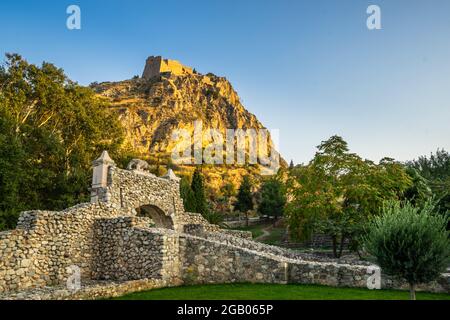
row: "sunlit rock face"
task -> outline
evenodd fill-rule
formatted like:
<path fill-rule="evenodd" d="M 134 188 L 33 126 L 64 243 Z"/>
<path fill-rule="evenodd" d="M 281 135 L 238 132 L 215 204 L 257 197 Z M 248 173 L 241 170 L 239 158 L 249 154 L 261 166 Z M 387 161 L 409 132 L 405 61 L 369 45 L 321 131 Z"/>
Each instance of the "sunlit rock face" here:
<path fill-rule="evenodd" d="M 147 60 L 142 77 L 136 77 L 132 79 L 118 82 L 107 82 L 91 85 L 99 95 L 109 100 L 126 130 L 127 141 L 137 153 L 139 157 L 145 158 L 152 165 L 162 169 L 170 160 L 172 152 L 180 141 L 173 138 L 173 133 L 177 130 L 184 130 L 192 139 L 192 146 L 194 139 L 194 132 L 200 122 L 203 134 L 202 147 L 205 148 L 212 143 L 211 139 L 205 138 L 210 129 L 218 129 L 226 143 L 226 129 L 244 129 L 265 130 L 263 126 L 256 116 L 246 110 L 242 104 L 238 95 L 228 80 L 209 73 L 205 75 L 197 73 L 193 68 L 187 67 L 176 61 L 151 56 Z M 249 174 L 258 180 L 261 173 L 262 166 L 249 163 L 249 147 L 244 148 L 246 165 L 211 165 L 205 166 L 203 172 L 208 186 L 213 193 L 220 193 L 221 188 L 226 184 L 231 183 L 237 187 L 243 175 Z M 181 165 L 175 168 L 175 172 L 180 175 L 192 173 L 195 166 Z M 273 145 L 272 138 L 268 134 L 267 145 L 263 147 L 269 153 Z M 280 166 L 286 166 L 285 161 L 280 157 Z"/>

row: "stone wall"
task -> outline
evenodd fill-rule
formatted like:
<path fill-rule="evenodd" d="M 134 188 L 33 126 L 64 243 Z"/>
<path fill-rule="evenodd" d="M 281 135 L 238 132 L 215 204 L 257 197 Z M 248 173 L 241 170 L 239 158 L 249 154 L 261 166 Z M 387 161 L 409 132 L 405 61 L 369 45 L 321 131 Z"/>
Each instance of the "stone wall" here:
<path fill-rule="evenodd" d="M 114 207 L 127 212 L 131 215 L 137 215 L 136 209 L 146 205 L 155 205 L 163 211 L 165 215 L 171 217 L 175 225 L 178 225 L 177 217 L 184 214 L 184 208 L 179 189 L 179 182 L 158 177 L 149 173 L 143 172 L 124 170 L 114 167 L 110 167 L 109 172 L 109 182 L 106 189 L 107 201 Z M 183 219 L 180 216 L 180 221 Z"/>
<path fill-rule="evenodd" d="M 187 225 L 198 225 L 201 230 L 215 232 L 221 231 L 221 229 L 219 226 L 210 224 L 208 222 L 201 214 L 197 213 L 185 212 L 186 213 L 181 216 L 180 216 L 178 221 L 180 224 Z"/>
<path fill-rule="evenodd" d="M 32 289 L 25 291 L 6 293 L 0 293 L 0 300 L 84 300 L 92 300 L 94 299 L 119 297 L 130 293 L 173 286 L 173 284 L 165 280 L 151 279 L 138 279 L 140 280 L 118 281 L 84 281 L 80 289 L 76 291 L 70 290 L 65 286 L 60 285 L 51 287 L 39 288 Z"/>
<path fill-rule="evenodd" d="M 171 281 L 176 281 L 179 276 L 179 253 L 178 238 L 175 232 L 170 230 L 151 228 L 147 228 L 148 221 L 134 217 L 120 217 L 113 219 L 100 219 L 96 221 L 95 228 L 95 238 L 94 251 L 96 254 L 92 278 L 100 280 L 136 280 L 146 278 L 159 279 Z"/>
<path fill-rule="evenodd" d="M 16 230 L 0 233 L 0 291 L 13 293 L 29 289 L 49 287 L 61 288 L 72 274 L 71 267 L 76 266 L 80 271 L 82 285 L 96 281 L 108 281 L 104 290 L 96 285 L 92 295 L 111 294 L 132 290 L 136 284 L 143 284 L 142 288 L 151 287 L 155 284 L 167 286 L 200 283 L 256 282 L 275 283 L 306 283 L 336 286 L 365 287 L 367 278 L 367 266 L 362 262 L 353 263 L 337 260 L 318 259 L 314 256 L 252 241 L 250 232 L 223 230 L 217 226 L 209 224 L 200 214 L 184 212 L 177 178 L 170 175 L 160 178 L 145 172 L 118 169 L 105 151 L 94 164 L 94 173 L 92 193 L 92 203 L 81 204 L 60 212 L 40 211 L 29 211 L 21 213 Z M 438 281 L 420 288 L 428 291 L 450 292 L 450 274 L 445 274 Z M 383 288 L 405 288 L 405 284 L 383 276 Z M 163 218 L 172 220 L 171 229 L 154 227 Z M 111 281 L 122 282 L 117 291 L 111 290 Z M 150 213 L 139 216 L 140 207 L 151 208 Z M 72 297 L 83 297 L 75 293 Z"/>
<path fill-rule="evenodd" d="M 210 283 L 247 282 L 282 283 L 284 280 L 284 266 L 283 261 L 266 256 L 262 254 L 253 253 L 241 248 L 193 236 L 184 235 L 180 237 L 180 241 L 182 265 L 182 279 L 187 284 Z"/>
<path fill-rule="evenodd" d="M 230 244 L 225 244 L 218 241 L 192 236 L 180 236 L 180 244 L 182 255 L 182 275 L 184 283 L 217 283 L 240 282 L 263 283 L 300 283 L 352 287 L 367 287 L 367 266 L 342 264 L 327 262 L 304 261 L 300 259 L 292 259 L 274 254 L 269 250 L 253 250 Z"/>
<path fill-rule="evenodd" d="M 21 213 L 16 230 L 0 233 L 0 292 L 63 284 L 72 273 L 69 267 L 74 266 L 80 268 L 82 281 L 100 278 L 127 279 L 138 279 L 143 277 L 164 278 L 177 278 L 179 273 L 172 271 L 178 248 L 177 237 L 166 233 L 149 232 L 149 226 L 155 224 L 150 217 L 135 218 L 140 206 L 151 206 L 157 208 L 155 212 L 173 221 L 174 230 L 190 220 L 190 216 L 184 213 L 177 177 L 160 178 L 145 172 L 118 169 L 105 151 L 101 157 L 94 162 L 94 171 L 92 189 L 92 202 L 78 205 L 60 212 L 40 211 L 30 211 Z M 108 268 L 106 262 L 115 261 Z M 121 241 L 113 243 L 110 238 Z"/>
<path fill-rule="evenodd" d="M 182 65 L 179 61 L 167 59 L 164 59 L 160 56 L 151 56 L 147 58 L 145 67 L 141 78 L 147 79 L 147 80 L 160 75 L 162 73 L 170 73 L 176 75 L 184 75 L 193 73 L 193 68 Z"/>
<path fill-rule="evenodd" d="M 67 266 L 76 265 L 80 267 L 83 279 L 90 279 L 92 275 L 91 267 L 95 256 L 92 247 L 94 240 L 94 221 L 99 218 L 118 216 L 117 210 L 96 204 L 82 204 L 60 212 L 36 211 L 23 212 L 20 216 L 16 230 L 0 233 L 0 291 L 25 289 L 38 286 L 53 285 L 65 281 L 68 275 Z"/>
<path fill-rule="evenodd" d="M 370 275 L 368 271 L 368 265 L 306 260 L 300 254 L 279 248 L 268 246 L 265 249 L 263 244 L 250 245 L 251 241 L 243 239 L 233 239 L 225 234 L 207 236 L 180 235 L 180 250 L 182 265 L 182 279 L 186 284 L 205 283 L 227 283 L 231 282 L 272 283 L 291 283 L 314 284 L 333 286 L 367 288 L 367 280 Z M 422 290 L 434 292 L 450 292 L 450 274 L 442 274 L 438 280 L 425 285 L 418 286 L 418 290 Z M 381 274 L 381 287 L 387 289 L 407 289 L 408 287 L 406 283 Z"/>

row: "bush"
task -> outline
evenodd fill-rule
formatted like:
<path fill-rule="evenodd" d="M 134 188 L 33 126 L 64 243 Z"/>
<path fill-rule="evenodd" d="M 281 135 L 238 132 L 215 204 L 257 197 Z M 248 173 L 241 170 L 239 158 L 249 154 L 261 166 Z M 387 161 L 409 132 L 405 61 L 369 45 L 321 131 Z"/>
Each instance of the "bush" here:
<path fill-rule="evenodd" d="M 222 227 L 226 227 L 226 225 L 224 222 L 224 215 L 220 213 L 216 212 L 208 212 L 204 217 L 210 224 L 214 224 L 219 226 Z"/>
<path fill-rule="evenodd" d="M 409 283 L 411 299 L 415 300 L 415 289 L 417 284 L 424 283 L 434 280 L 439 276 L 441 272 L 445 271 L 449 261 L 450 253 L 449 233 L 446 229 L 448 218 L 434 213 L 435 207 L 430 201 L 421 208 L 414 207 L 411 203 L 388 202 L 383 206 L 382 215 L 375 218 L 369 226 L 368 232 L 364 238 L 364 245 L 367 252 L 373 256 L 378 264 L 385 273 L 405 280 Z"/>

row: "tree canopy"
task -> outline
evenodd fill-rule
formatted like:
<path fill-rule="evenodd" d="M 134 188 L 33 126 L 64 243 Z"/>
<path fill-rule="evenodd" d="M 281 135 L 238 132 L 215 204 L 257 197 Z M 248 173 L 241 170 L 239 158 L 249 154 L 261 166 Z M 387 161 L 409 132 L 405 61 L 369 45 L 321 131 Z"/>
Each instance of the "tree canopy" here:
<path fill-rule="evenodd" d="M 0 68 L 0 229 L 14 227 L 18 212 L 29 209 L 43 209 L 58 210 L 89 199 L 88 190 L 91 180 L 91 162 L 105 149 L 120 159 L 118 151 L 122 145 L 124 134 L 116 116 L 109 112 L 108 105 L 96 95 L 91 89 L 80 86 L 69 80 L 62 70 L 49 63 L 44 62 L 40 67 L 29 63 L 17 54 L 7 54 L 5 62 Z"/>
<path fill-rule="evenodd" d="M 271 178 L 263 182 L 260 192 L 261 194 L 261 201 L 258 207 L 258 212 L 263 215 L 272 216 L 276 218 L 281 217 L 284 212 L 284 208 L 286 204 L 286 197 L 284 187 L 280 181 L 275 178 Z"/>
<path fill-rule="evenodd" d="M 437 208 L 440 213 L 444 214 L 450 211 L 450 155 L 447 151 L 438 149 L 433 155 L 433 153 L 428 157 L 422 156 L 415 160 L 408 162 L 407 165 L 414 180 L 418 182 L 416 188 L 412 190 L 410 196 L 418 200 L 423 202 L 423 197 L 429 196 L 430 192 L 435 198 L 438 201 Z M 429 187 L 430 191 L 423 191 Z"/>
<path fill-rule="evenodd" d="M 242 181 L 238 190 L 237 199 L 235 203 L 235 210 L 245 213 L 253 209 L 254 206 L 251 188 L 252 187 L 249 176 L 244 176 Z"/>
<path fill-rule="evenodd" d="M 450 248 L 449 233 L 446 229 L 448 218 L 434 213 L 434 205 L 429 201 L 421 207 L 415 207 L 409 202 L 402 204 L 397 201 L 389 201 L 383 207 L 382 214 L 374 218 L 367 228 L 368 232 L 364 240 L 366 250 L 375 258 L 376 262 L 382 269 L 387 274 L 406 280 L 410 285 L 411 298 L 415 300 L 415 286 L 420 283 L 425 283 L 436 279 L 441 273 L 445 271 L 450 261 Z"/>
<path fill-rule="evenodd" d="M 364 160 L 354 153 L 350 153 L 346 142 L 340 136 L 332 136 L 331 138 L 321 143 L 315 156 L 307 166 L 299 166 L 290 171 L 288 186 L 292 199 L 286 209 L 291 235 L 297 238 L 305 239 L 311 236 L 313 232 L 322 232 L 331 236 L 333 240 L 333 247 L 335 256 L 339 256 L 342 251 L 344 240 L 349 239 L 356 240 L 364 222 L 371 216 L 377 214 L 384 200 L 401 198 L 405 190 L 412 184 L 402 165 L 389 158 L 382 159 L 379 164 Z M 340 253 L 336 250 L 340 242 Z"/>

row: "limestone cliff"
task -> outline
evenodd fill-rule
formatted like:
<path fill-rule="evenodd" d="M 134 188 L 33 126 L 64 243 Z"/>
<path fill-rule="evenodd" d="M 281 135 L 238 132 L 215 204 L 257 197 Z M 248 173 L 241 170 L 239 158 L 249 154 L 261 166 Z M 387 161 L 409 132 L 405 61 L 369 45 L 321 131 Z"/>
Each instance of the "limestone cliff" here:
<path fill-rule="evenodd" d="M 193 138 L 194 130 L 194 123 L 201 120 L 203 132 L 209 129 L 217 129 L 225 135 L 226 129 L 236 128 L 257 130 L 264 128 L 255 116 L 245 109 L 228 79 L 210 74 L 203 75 L 196 72 L 179 72 L 181 67 L 185 70 L 193 70 L 171 60 L 156 59 L 151 56 L 147 61 L 143 78 L 135 78 L 119 82 L 108 82 L 91 85 L 98 94 L 110 101 L 126 131 L 128 141 L 139 156 L 154 164 L 158 163 L 162 166 L 170 161 L 171 153 L 178 142 L 172 138 L 173 131 L 177 129 L 185 129 Z M 218 193 L 225 184 L 230 182 L 237 186 L 243 175 L 248 174 L 257 177 L 260 173 L 261 165 L 241 165 L 206 165 L 203 169 L 208 186 Z M 175 168 L 178 174 L 188 174 L 193 170 L 193 166 L 180 165 Z M 285 160 L 281 159 L 281 167 L 286 165 Z M 170 66 L 178 68 L 171 73 Z M 155 61 L 159 64 L 162 60 L 165 65 L 156 65 Z M 159 67 L 161 72 L 155 72 Z M 273 143 L 269 140 L 269 146 Z"/>

